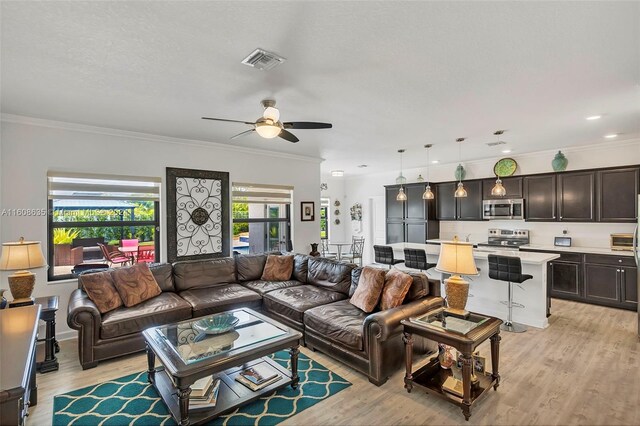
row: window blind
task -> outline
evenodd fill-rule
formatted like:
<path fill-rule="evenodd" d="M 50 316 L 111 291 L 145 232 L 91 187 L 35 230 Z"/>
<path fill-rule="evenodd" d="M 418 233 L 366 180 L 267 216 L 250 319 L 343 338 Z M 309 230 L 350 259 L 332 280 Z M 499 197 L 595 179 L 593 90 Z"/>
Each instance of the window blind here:
<path fill-rule="evenodd" d="M 149 201 L 159 201 L 160 195 L 161 178 L 90 174 L 51 171 L 47 173 L 48 189 L 48 199 L 87 200 L 126 200 Z"/>
<path fill-rule="evenodd" d="M 292 193 L 294 188 L 290 186 L 266 185 L 257 184 L 235 183 L 232 184 L 232 199 L 234 203 L 241 203 L 278 204 L 292 204 Z"/>

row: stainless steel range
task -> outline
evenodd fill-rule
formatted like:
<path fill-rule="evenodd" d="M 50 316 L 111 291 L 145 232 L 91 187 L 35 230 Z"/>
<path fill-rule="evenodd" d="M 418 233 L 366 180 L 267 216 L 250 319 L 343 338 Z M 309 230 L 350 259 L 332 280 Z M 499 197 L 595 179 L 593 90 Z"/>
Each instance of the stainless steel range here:
<path fill-rule="evenodd" d="M 488 234 L 489 234 L 487 243 L 479 243 L 478 246 L 500 247 L 516 249 L 523 245 L 529 244 L 530 241 L 529 236 L 529 231 L 521 229 L 497 229 L 489 229 Z"/>

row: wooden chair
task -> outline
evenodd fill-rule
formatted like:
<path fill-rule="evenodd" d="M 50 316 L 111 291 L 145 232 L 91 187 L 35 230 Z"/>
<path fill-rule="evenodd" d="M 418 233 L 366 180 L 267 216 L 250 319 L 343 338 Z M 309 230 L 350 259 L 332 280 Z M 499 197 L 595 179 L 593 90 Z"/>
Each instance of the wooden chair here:
<path fill-rule="evenodd" d="M 116 264 L 123 266 L 127 265 L 132 262 L 131 257 L 127 256 L 122 253 L 118 251 L 109 251 L 105 245 L 101 243 L 98 243 L 98 247 L 99 246 L 106 261 L 112 266 Z"/>

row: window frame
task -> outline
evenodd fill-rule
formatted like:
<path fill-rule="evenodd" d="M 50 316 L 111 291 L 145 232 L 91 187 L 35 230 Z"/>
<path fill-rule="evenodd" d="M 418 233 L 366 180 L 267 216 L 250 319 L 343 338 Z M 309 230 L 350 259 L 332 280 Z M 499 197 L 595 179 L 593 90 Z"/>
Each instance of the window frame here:
<path fill-rule="evenodd" d="M 243 201 L 234 201 L 232 198 L 232 224 L 237 223 L 261 223 L 266 224 L 275 222 L 280 223 L 286 223 L 286 232 L 288 236 L 287 246 L 285 251 L 292 251 L 292 247 L 288 247 L 292 244 L 293 237 L 291 233 L 291 204 L 287 203 L 277 204 L 279 203 L 264 203 L 265 212 L 265 216 L 268 216 L 268 212 L 269 206 L 277 205 L 285 207 L 285 217 L 271 218 L 267 217 L 263 218 L 233 218 L 233 204 L 237 203 L 242 205 Z M 232 232 L 231 241 L 231 245 L 233 248 L 233 234 Z"/>

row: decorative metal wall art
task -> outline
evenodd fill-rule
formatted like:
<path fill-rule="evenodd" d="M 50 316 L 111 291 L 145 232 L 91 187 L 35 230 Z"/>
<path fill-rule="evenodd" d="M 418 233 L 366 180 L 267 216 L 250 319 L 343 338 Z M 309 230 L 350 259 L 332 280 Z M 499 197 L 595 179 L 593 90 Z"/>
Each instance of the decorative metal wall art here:
<path fill-rule="evenodd" d="M 173 262 L 183 260 L 194 260 L 229 256 L 230 250 L 229 221 L 229 174 L 225 172 L 172 168 L 167 168 L 167 234 L 168 261 Z"/>
<path fill-rule="evenodd" d="M 354 221 L 361 221 L 362 219 L 362 205 L 359 203 L 355 203 L 350 209 L 351 220 Z"/>

